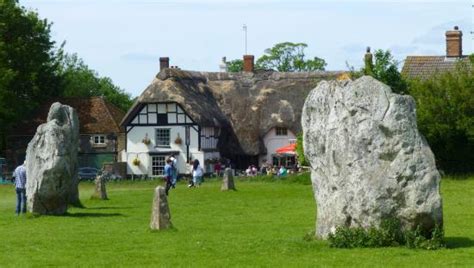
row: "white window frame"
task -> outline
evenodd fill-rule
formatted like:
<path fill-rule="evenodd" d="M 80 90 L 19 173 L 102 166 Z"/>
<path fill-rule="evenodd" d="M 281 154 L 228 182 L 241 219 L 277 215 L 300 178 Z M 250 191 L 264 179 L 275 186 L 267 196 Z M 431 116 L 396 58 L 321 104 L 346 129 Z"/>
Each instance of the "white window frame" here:
<path fill-rule="evenodd" d="M 156 147 L 162 147 L 169 148 L 171 145 L 171 129 L 169 128 L 156 128 L 155 131 L 155 141 Z M 161 131 L 166 131 L 168 132 L 167 137 L 168 135 L 167 143 L 164 143 L 165 139 L 158 140 L 158 132 L 160 132 Z"/>
<path fill-rule="evenodd" d="M 101 146 L 106 145 L 106 142 L 107 140 L 105 135 L 94 135 L 91 137 L 91 141 L 93 145 Z"/>
<path fill-rule="evenodd" d="M 162 176 L 164 173 L 165 160 L 166 156 L 162 155 L 154 155 L 152 156 L 151 157 L 151 175 L 154 176 Z"/>

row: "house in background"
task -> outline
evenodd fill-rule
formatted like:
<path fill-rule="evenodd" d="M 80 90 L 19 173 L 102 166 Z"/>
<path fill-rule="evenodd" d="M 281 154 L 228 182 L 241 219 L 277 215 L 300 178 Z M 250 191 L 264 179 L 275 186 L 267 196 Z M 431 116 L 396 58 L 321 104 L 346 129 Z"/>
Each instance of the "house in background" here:
<path fill-rule="evenodd" d="M 456 25 L 453 30 L 449 30 L 445 32 L 446 40 L 446 55 L 432 56 L 407 56 L 402 69 L 402 75 L 408 79 L 428 79 L 438 73 L 454 71 L 457 63 L 460 61 L 470 64 L 468 56 L 462 54 L 462 32 Z"/>
<path fill-rule="evenodd" d="M 124 149 L 125 145 L 125 134 L 120 127 L 120 122 L 125 113 L 118 108 L 101 97 L 93 97 L 89 98 L 63 98 L 49 101 L 41 105 L 30 120 L 22 122 L 16 125 L 7 137 L 7 145 L 6 156 L 8 160 L 10 169 L 18 165 L 24 161 L 28 144 L 35 134 L 37 128 L 40 124 L 45 123 L 50 106 L 55 102 L 59 102 L 71 106 L 77 111 L 80 125 L 80 143 L 78 159 L 79 161 L 79 167 L 94 167 L 100 169 L 104 163 L 120 161 L 118 152 Z"/>
<path fill-rule="evenodd" d="M 186 161 L 198 159 L 207 172 L 213 172 L 213 163 L 222 158 L 229 159 L 235 168 L 245 168 L 250 164 L 259 165 L 271 161 L 275 149 L 289 144 L 301 130 L 301 111 L 307 95 L 322 80 L 335 79 L 344 72 L 321 72 L 283 73 L 271 71 L 254 71 L 254 56 L 244 55 L 244 71 L 239 73 L 183 71 L 177 68 L 169 68 L 169 58 L 160 58 L 160 71 L 152 82 L 138 98 L 121 123 L 126 131 L 126 148 L 122 157 L 127 163 L 127 174 L 132 175 L 158 176 L 162 174 L 166 157 L 172 154 L 177 157 L 179 173 L 186 173 Z"/>

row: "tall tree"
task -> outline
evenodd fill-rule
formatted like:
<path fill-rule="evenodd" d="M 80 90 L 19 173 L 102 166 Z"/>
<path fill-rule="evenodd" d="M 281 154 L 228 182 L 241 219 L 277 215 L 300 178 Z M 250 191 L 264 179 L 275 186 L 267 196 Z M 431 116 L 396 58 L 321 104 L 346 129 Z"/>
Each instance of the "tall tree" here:
<path fill-rule="evenodd" d="M 132 103 L 131 96 L 122 89 L 115 85 L 113 83 L 111 79 L 107 77 L 100 77 L 98 73 L 91 69 L 75 54 L 72 55 L 61 53 L 63 55 L 61 61 L 59 72 L 61 79 L 61 84 L 63 91 L 63 96 L 68 97 L 83 97 L 102 96 L 107 100 L 123 110 L 126 111 L 131 107 Z"/>
<path fill-rule="evenodd" d="M 307 59 L 304 51 L 307 46 L 305 43 L 301 43 L 283 42 L 275 45 L 271 48 L 266 49 L 264 55 L 257 60 L 256 64 L 258 69 L 269 69 L 281 72 L 295 72 L 310 71 L 325 70 L 326 63 L 323 59 L 316 57 L 312 59 Z"/>
<path fill-rule="evenodd" d="M 45 19 L 40 19 L 37 13 L 27 10 L 19 5 L 17 0 L 0 0 L 0 136 L 4 136 L 9 126 L 33 110 L 42 101 L 51 96 L 60 94 L 60 79 L 56 74 L 58 64 L 54 47 L 55 43 L 50 39 L 50 23 Z"/>

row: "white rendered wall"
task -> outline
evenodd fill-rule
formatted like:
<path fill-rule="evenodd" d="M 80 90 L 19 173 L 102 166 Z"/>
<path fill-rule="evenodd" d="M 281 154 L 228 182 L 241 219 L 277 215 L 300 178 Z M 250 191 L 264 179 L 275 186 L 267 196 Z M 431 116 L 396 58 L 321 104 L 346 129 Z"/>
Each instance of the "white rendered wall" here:
<path fill-rule="evenodd" d="M 268 163 L 272 163 L 272 154 L 276 154 L 276 149 L 290 144 L 290 140 L 292 140 L 296 139 L 296 135 L 288 129 L 287 131 L 287 135 L 285 136 L 277 136 L 276 133 L 276 128 L 272 128 L 264 137 L 263 141 L 265 146 L 267 150 L 267 154 L 265 155 L 261 155 L 259 158 L 259 162 L 260 166 L 261 164 L 266 162 Z"/>
<path fill-rule="evenodd" d="M 179 151 L 177 158 L 178 169 L 179 173 L 186 173 L 186 157 L 185 132 L 185 126 L 136 126 L 127 133 L 127 152 L 126 156 L 127 168 L 127 174 L 142 175 L 147 175 L 152 176 L 151 159 L 150 153 L 157 152 L 165 153 L 175 151 Z M 156 143 L 155 132 L 157 128 L 170 129 L 170 148 L 159 147 L 155 147 Z M 198 151 L 198 140 L 199 138 L 198 133 L 194 128 L 190 127 L 190 144 L 189 149 L 191 158 L 198 158 L 200 162 L 199 156 L 203 154 Z M 151 142 L 148 146 L 142 142 L 146 135 L 147 135 Z M 140 161 L 140 165 L 138 166 L 133 165 L 132 162 L 137 156 Z M 180 144 L 174 144 L 179 132 L 182 143 Z M 201 156 L 202 160 L 203 162 L 203 156 Z"/>

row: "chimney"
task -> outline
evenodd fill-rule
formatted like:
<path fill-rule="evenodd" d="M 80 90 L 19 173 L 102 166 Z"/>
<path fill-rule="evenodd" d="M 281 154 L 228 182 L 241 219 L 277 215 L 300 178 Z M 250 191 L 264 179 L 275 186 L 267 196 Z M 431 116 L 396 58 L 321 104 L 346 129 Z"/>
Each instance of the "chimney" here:
<path fill-rule="evenodd" d="M 449 57 L 461 57 L 462 55 L 462 31 L 459 30 L 458 26 L 455 26 L 453 30 L 446 31 L 446 56 Z"/>
<path fill-rule="evenodd" d="M 160 62 L 160 71 L 161 71 L 166 68 L 169 68 L 169 57 L 161 57 L 159 58 Z"/>
<path fill-rule="evenodd" d="M 244 55 L 243 58 L 243 71 L 246 72 L 253 72 L 254 70 L 254 56 L 252 55 Z"/>
<path fill-rule="evenodd" d="M 366 48 L 366 53 L 364 56 L 364 74 L 367 75 L 372 75 L 373 73 L 373 56 L 371 52 L 371 48 L 369 47 Z"/>

